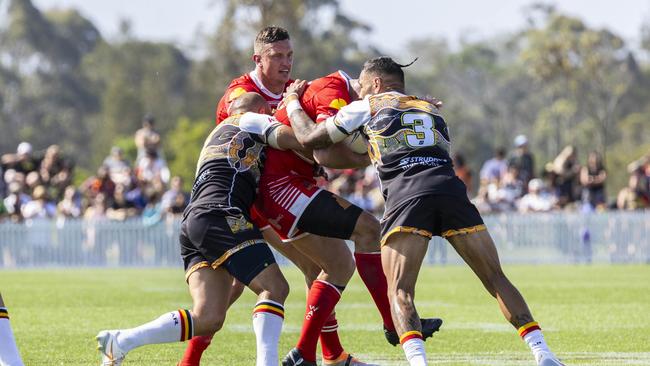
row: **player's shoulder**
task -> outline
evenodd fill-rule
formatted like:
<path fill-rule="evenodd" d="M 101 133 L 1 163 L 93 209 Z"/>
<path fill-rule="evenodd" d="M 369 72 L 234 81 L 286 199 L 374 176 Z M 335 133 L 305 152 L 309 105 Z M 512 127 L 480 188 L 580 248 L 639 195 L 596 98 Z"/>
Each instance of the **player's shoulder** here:
<path fill-rule="evenodd" d="M 238 97 L 247 92 L 256 92 L 262 94 L 254 81 L 249 74 L 245 74 L 233 80 L 229 85 L 226 92 L 228 102 L 231 101 Z"/>
<path fill-rule="evenodd" d="M 387 92 L 373 95 L 368 97 L 368 103 L 373 114 L 383 109 L 389 108 L 399 111 L 403 111 L 415 109 L 431 113 L 437 113 L 437 110 L 435 106 L 429 102 L 412 95 L 407 95 L 402 93 L 390 91 L 392 92 Z"/>
<path fill-rule="evenodd" d="M 343 89 L 347 90 L 349 86 L 350 78 L 345 72 L 339 70 L 337 71 L 322 77 L 316 79 L 310 82 L 310 87 L 323 89 L 324 88 L 330 88 Z"/>
<path fill-rule="evenodd" d="M 311 95 L 315 99 L 317 104 L 321 107 L 327 107 L 335 110 L 339 110 L 350 103 L 351 99 L 349 91 L 349 77 L 343 71 L 338 71 L 312 81 L 307 91 L 305 92 L 307 96 Z"/>

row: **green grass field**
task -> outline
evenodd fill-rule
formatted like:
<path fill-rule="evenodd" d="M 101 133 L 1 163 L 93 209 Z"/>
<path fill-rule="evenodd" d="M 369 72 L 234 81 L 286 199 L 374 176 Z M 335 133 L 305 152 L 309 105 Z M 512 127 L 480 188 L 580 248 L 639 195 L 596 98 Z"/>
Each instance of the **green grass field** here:
<path fill-rule="evenodd" d="M 191 305 L 181 269 L 144 269 L 76 270 L 0 271 L 0 289 L 9 309 L 13 328 L 26 365 L 87 365 L 100 364 L 94 336 L 101 329 L 132 327 L 150 320 L 167 311 Z M 650 365 L 650 266 L 508 266 L 506 271 L 525 296 L 552 349 L 570 365 Z M 532 356 L 500 313 L 495 302 L 483 289 L 467 268 L 459 266 L 423 268 L 420 276 L 416 302 L 420 315 L 442 317 L 445 321 L 442 330 L 426 343 L 431 365 L 533 365 Z M 379 315 L 359 278 L 355 275 L 338 306 L 337 311 L 343 343 L 347 350 L 365 360 L 372 360 L 384 365 L 406 365 L 401 348 L 388 346 L 383 337 Z M 248 290 L 229 312 L 226 324 L 204 356 L 204 365 L 254 365 L 255 343 L 251 320 L 254 297 Z M 296 341 L 304 309 L 304 286 L 299 272 L 293 268 L 284 268 L 293 290 L 286 304 L 286 318 L 279 354 L 284 355 Z M 128 355 L 126 365 L 175 365 L 185 347 L 182 343 L 137 348 Z"/>

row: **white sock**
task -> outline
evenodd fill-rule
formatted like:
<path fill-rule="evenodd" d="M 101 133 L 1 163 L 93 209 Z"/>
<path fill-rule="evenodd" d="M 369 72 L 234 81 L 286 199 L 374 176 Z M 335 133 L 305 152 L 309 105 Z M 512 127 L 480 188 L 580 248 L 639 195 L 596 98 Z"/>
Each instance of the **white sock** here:
<path fill-rule="evenodd" d="M 0 365 L 5 366 L 24 366 L 19 354 L 10 324 L 6 308 L 0 306 Z"/>
<path fill-rule="evenodd" d="M 523 337 L 524 340 L 530 348 L 537 362 L 539 362 L 540 357 L 544 353 L 552 353 L 548 347 L 545 341 L 541 330 L 534 330 Z"/>
<path fill-rule="evenodd" d="M 183 309 L 164 314 L 155 320 L 131 329 L 120 330 L 117 336 L 117 343 L 124 352 L 128 352 L 133 349 L 148 344 L 169 343 L 189 340 L 193 334 L 193 326 L 191 317 L 189 311 Z"/>
<path fill-rule="evenodd" d="M 403 343 L 402 346 L 403 349 L 410 366 L 424 366 L 428 365 L 424 345 L 424 341 L 419 338 L 412 338 Z"/>
<path fill-rule="evenodd" d="M 284 318 L 284 309 L 282 305 L 276 302 L 268 300 L 258 301 L 255 307 L 253 314 L 253 328 L 256 336 L 257 344 L 257 351 L 256 366 L 278 366 L 278 345 Z"/>

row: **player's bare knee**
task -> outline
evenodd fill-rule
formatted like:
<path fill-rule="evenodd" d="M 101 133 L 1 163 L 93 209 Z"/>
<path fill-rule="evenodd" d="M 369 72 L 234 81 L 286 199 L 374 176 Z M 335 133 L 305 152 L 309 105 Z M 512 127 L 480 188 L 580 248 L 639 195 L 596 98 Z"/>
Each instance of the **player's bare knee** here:
<path fill-rule="evenodd" d="M 238 281 L 234 281 L 231 287 L 230 297 L 234 300 L 238 299 L 242 294 L 245 287 L 242 283 Z"/>
<path fill-rule="evenodd" d="M 346 255 L 339 258 L 336 262 L 325 264 L 323 266 L 323 271 L 330 279 L 329 281 L 338 285 L 345 286 L 354 273 L 356 267 L 353 259 L 351 255 Z"/>
<path fill-rule="evenodd" d="M 355 251 L 362 253 L 378 252 L 380 249 L 379 240 L 380 242 L 380 223 L 374 216 L 364 211 L 359 217 L 355 226 L 355 230 L 351 238 L 355 244 Z"/>
<path fill-rule="evenodd" d="M 275 281 L 270 287 L 268 291 L 268 299 L 272 300 L 277 302 L 284 303 L 284 302 L 288 296 L 290 289 L 288 282 L 284 278 L 280 281 Z"/>
<path fill-rule="evenodd" d="M 225 313 L 215 311 L 211 311 L 208 309 L 200 309 L 193 311 L 192 315 L 196 330 L 196 335 L 206 335 L 213 334 L 219 331 L 222 327 L 224 323 L 225 319 Z"/>
<path fill-rule="evenodd" d="M 307 284 L 311 284 L 320 274 L 322 270 L 317 264 L 313 262 L 309 262 L 308 264 L 302 265 L 301 264 L 300 268 L 303 273 L 305 277 L 305 280 Z"/>

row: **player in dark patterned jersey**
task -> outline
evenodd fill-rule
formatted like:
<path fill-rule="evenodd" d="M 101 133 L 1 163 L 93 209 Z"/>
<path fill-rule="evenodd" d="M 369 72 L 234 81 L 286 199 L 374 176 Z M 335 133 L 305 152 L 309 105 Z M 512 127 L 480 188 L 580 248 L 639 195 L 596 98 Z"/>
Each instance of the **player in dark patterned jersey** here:
<path fill-rule="evenodd" d="M 379 241 L 379 223 L 373 216 L 342 198 L 317 186 L 314 177 L 315 164 L 310 158 L 293 152 L 267 149 L 267 159 L 260 183 L 260 193 L 255 207 L 270 221 L 270 226 L 287 242 L 302 251 L 309 251 L 313 258 L 323 266 L 323 272 L 311 286 L 308 294 L 306 315 L 296 348 L 290 353 L 285 363 L 301 359 L 307 364 L 315 363 L 317 341 L 319 332 L 323 353 L 323 365 L 362 365 L 359 361 L 346 354 L 339 343 L 329 340 L 329 334 L 319 330 L 337 327 L 336 318 L 327 312 L 333 309 L 349 279 L 342 274 L 353 272 L 355 262 L 359 274 L 371 295 L 382 317 L 387 339 L 395 345 L 400 343 L 391 316 L 387 293 L 387 282 L 382 270 Z M 340 70 L 311 82 L 301 97 L 305 112 L 313 119 L 323 121 L 336 114 L 340 108 L 358 98 L 348 75 Z M 335 151 L 321 151 L 319 157 L 344 154 L 353 156 L 346 162 L 353 167 L 366 166 L 369 162 L 366 154 L 355 154 L 344 145 Z M 427 337 L 438 330 L 441 324 L 441 319 L 422 319 Z M 354 263 L 348 250 L 342 250 L 339 255 L 331 256 L 332 250 L 337 247 L 345 248 L 344 239 L 355 241 Z M 280 122 L 289 125 L 286 108 L 280 107 L 275 115 Z M 308 316 L 312 308 L 319 308 L 322 312 Z M 293 85 L 286 90 L 291 93 Z"/>
<path fill-rule="evenodd" d="M 382 221 L 382 263 L 387 277 L 392 314 L 409 365 L 427 365 L 419 318 L 413 301 L 416 279 L 430 239 L 434 235 L 446 238 L 479 278 L 491 295 L 495 297 L 505 317 L 518 331 L 533 353 L 538 365 L 549 366 L 562 365 L 546 345 L 540 328 L 533 318 L 524 299 L 502 271 L 495 246 L 477 210 L 467 199 L 465 185 L 455 176 L 449 155 L 450 141 L 446 123 L 433 105 L 416 97 L 405 95 L 403 67 L 386 56 L 366 61 L 359 78 L 361 100 L 342 108 L 336 116 L 328 119 L 325 123 L 315 124 L 303 110 L 297 95 L 288 96 L 285 100 L 294 131 L 299 141 L 308 148 L 325 147 L 342 140 L 356 131 L 361 131 L 368 138 L 371 158 L 377 170 L 386 202 L 385 212 Z"/>
<path fill-rule="evenodd" d="M 244 92 L 256 92 L 263 96 L 272 108 L 276 107 L 282 98 L 282 92 L 290 83 L 289 74 L 292 65 L 293 53 L 288 32 L 280 27 L 266 27 L 259 32 L 255 40 L 253 60 L 256 64 L 255 70 L 232 81 L 218 104 L 216 120 L 217 124 L 229 116 L 231 103 Z M 333 313 L 322 327 L 321 340 L 324 363 L 334 366 L 349 363 L 360 366 L 364 364 L 343 350 L 338 333 L 338 323 Z M 321 266 L 289 243 L 284 243 L 274 229 L 263 231 L 265 240 L 300 268 L 309 287 L 322 271 Z M 197 336 L 189 342 L 179 366 L 198 366 L 203 352 L 211 343 L 211 336 Z M 320 110 L 330 110 L 328 116 L 336 112 L 337 108 L 350 101 L 346 81 L 333 77 L 328 79 L 339 84 L 337 88 L 328 88 L 336 97 L 318 108 Z M 363 160 L 366 166 L 369 162 L 368 157 L 357 154 L 345 154 L 350 150 L 330 149 L 330 153 L 322 152 L 318 155 L 322 158 L 329 158 L 328 163 L 358 166 L 358 161 Z M 354 262 L 348 254 L 348 260 L 337 259 L 334 266 L 329 266 L 328 271 L 335 271 L 341 274 L 347 271 L 351 274 L 354 270 Z M 267 162 L 275 161 L 288 167 L 297 166 L 287 159 L 295 158 L 300 160 L 293 151 L 285 154 L 279 159 L 269 158 Z M 269 221 L 253 207 L 251 214 L 252 221 L 261 228 L 267 226 Z M 330 248 L 335 245 L 347 251 L 340 240 L 328 238 L 319 238 L 323 246 Z M 243 286 L 235 280 L 231 293 L 230 304 L 235 302 L 243 290 Z M 395 345 L 396 332 L 390 327 L 386 334 Z M 306 165 L 309 171 L 307 180 L 312 181 L 312 163 Z M 429 327 L 431 333 L 439 328 L 439 323 L 433 322 Z M 374 221 L 374 232 L 379 233 L 378 224 Z M 360 264 L 360 271 L 371 266 Z M 386 294 L 385 288 L 373 292 Z M 369 254 L 369 261 L 379 262 Z M 349 160 L 341 160 L 341 155 L 347 156 Z M 369 273 L 366 278 L 378 277 Z M 285 153 L 274 149 L 272 153 Z M 375 271 L 381 273 L 380 264 Z M 389 310 L 384 311 L 390 319 Z M 356 247 L 362 249 L 362 243 Z M 312 155 L 307 153 L 302 156 Z"/>
<path fill-rule="evenodd" d="M 165 314 L 153 321 L 131 329 L 101 331 L 97 337 L 103 365 L 120 366 L 127 353 L 134 348 L 148 344 L 186 341 L 197 335 L 213 334 L 221 328 L 229 303 L 229 295 L 234 278 L 246 285 L 259 296 L 253 312 L 253 326 L 257 341 L 257 366 L 278 366 L 277 348 L 284 316 L 283 304 L 290 289 L 261 233 L 250 220 L 249 211 L 255 198 L 260 171 L 262 149 L 267 145 L 282 149 L 301 149 L 290 128 L 279 123 L 270 115 L 270 107 L 261 96 L 255 93 L 246 93 L 239 97 L 232 106 L 233 114 L 216 127 L 207 138 L 200 155 L 190 203 L 184 213 L 181 225 L 180 246 L 186 272 L 186 277 L 194 305 L 192 311 L 180 310 Z"/>

